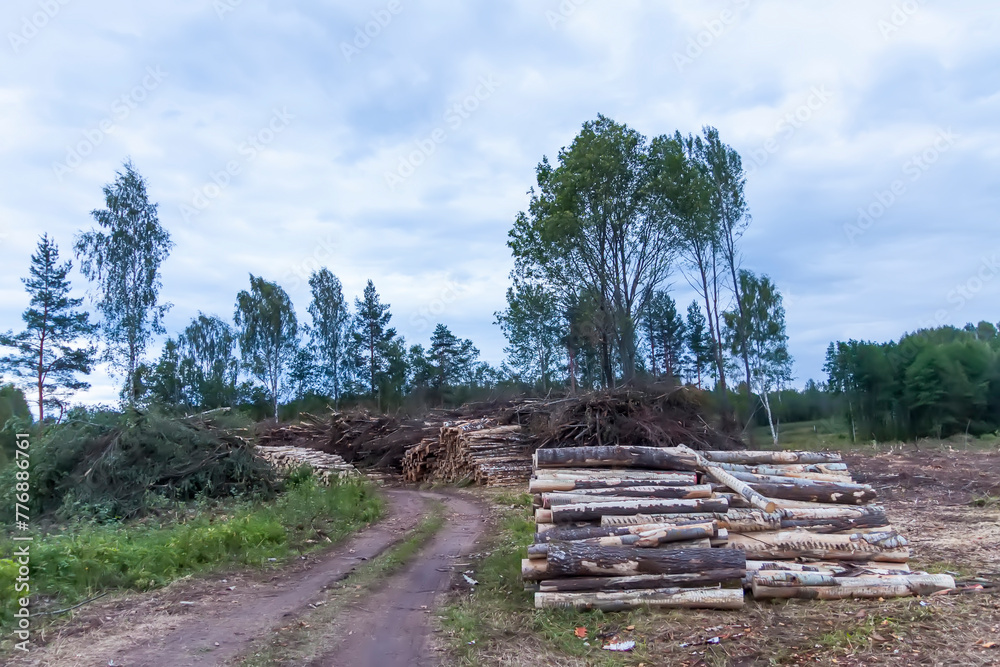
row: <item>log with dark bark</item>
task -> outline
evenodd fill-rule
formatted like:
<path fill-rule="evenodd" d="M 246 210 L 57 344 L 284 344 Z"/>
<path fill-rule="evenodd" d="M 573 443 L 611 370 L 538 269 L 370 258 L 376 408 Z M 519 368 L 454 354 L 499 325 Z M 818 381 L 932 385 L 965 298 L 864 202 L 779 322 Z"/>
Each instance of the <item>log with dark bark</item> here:
<path fill-rule="evenodd" d="M 747 465 L 803 464 L 821 464 L 842 463 L 842 458 L 839 452 L 823 452 L 765 451 L 738 451 L 705 451 L 700 453 L 707 461 L 714 462 Z"/>
<path fill-rule="evenodd" d="M 728 502 L 723 499 L 634 499 L 615 502 L 595 502 L 561 505 L 551 508 L 551 521 L 540 521 L 544 523 L 565 523 L 569 522 L 598 520 L 603 516 L 658 513 L 711 513 L 716 512 L 723 513 L 728 510 Z"/>
<path fill-rule="evenodd" d="M 779 514 L 768 514 L 760 510 L 752 509 L 735 509 L 731 507 L 726 513 L 717 513 L 713 514 L 703 513 L 682 514 L 676 513 L 644 514 L 629 516 L 604 516 L 601 520 L 602 527 L 612 527 L 636 525 L 651 523 L 676 523 L 680 521 L 715 521 L 720 528 L 725 528 L 731 533 L 742 533 L 768 531 L 775 531 L 780 529 L 781 518 Z"/>
<path fill-rule="evenodd" d="M 861 505 L 866 505 L 877 497 L 876 491 L 871 486 L 854 484 L 840 484 L 783 478 L 790 481 L 785 483 L 775 483 L 767 481 L 751 481 L 742 479 L 749 487 L 768 498 L 800 501 L 804 502 Z M 751 475 L 744 475 L 748 477 L 755 477 Z"/>
<path fill-rule="evenodd" d="M 599 526 L 575 527 L 558 527 L 542 532 L 536 533 L 535 539 L 536 543 L 559 541 L 576 541 L 604 537 L 631 535 L 637 535 L 648 531 L 702 524 L 707 522 L 703 520 L 680 521 L 668 523 L 659 523 L 655 522 L 633 525 L 603 527 Z"/>
<path fill-rule="evenodd" d="M 555 504 L 566 504 L 570 502 L 586 502 L 593 501 L 608 502 L 632 498 L 691 499 L 711 498 L 713 493 L 710 485 L 696 485 L 692 486 L 656 487 L 621 487 L 606 489 L 575 490 L 571 492 L 557 492 L 543 493 L 541 498 L 543 508 L 547 499 Z"/>
<path fill-rule="evenodd" d="M 581 447 L 554 449 L 540 449 L 535 452 L 535 468 L 556 468 L 576 466 L 591 467 L 622 467 L 674 471 L 696 471 L 698 468 L 696 460 L 690 453 L 679 448 L 630 447 L 606 446 L 602 447 Z"/>
<path fill-rule="evenodd" d="M 641 607 L 664 608 L 711 609 L 737 610 L 743 608 L 744 598 L 742 589 L 690 589 L 669 588 L 661 589 L 626 591 L 561 593 L 553 592 L 549 593 L 543 592 L 535 593 L 535 608 L 569 608 L 581 610 L 596 609 L 607 611 L 618 611 Z"/>
<path fill-rule="evenodd" d="M 708 532 L 715 533 L 714 528 L 710 531 L 703 530 L 691 531 L 692 538 L 674 533 L 668 535 L 665 531 L 639 535 L 629 535 L 593 538 L 575 541 L 571 544 L 607 547 L 630 547 L 648 549 L 666 546 L 671 549 L 707 549 L 712 547 L 711 538 Z M 527 549 L 528 557 L 531 559 L 546 558 L 551 544 L 560 544 L 556 542 L 530 544 Z"/>
<path fill-rule="evenodd" d="M 831 600 L 854 598 L 877 598 L 904 597 L 916 595 L 929 595 L 936 592 L 955 588 L 955 581 L 949 574 L 867 575 L 853 577 L 838 577 L 830 575 L 813 573 L 788 573 L 776 574 L 758 573 L 752 578 L 751 587 L 755 599 L 790 598 Z"/>
<path fill-rule="evenodd" d="M 697 473 L 680 473 L 673 479 L 659 479 L 655 478 L 631 479 L 617 476 L 604 478 L 595 477 L 585 479 L 575 478 L 543 477 L 529 480 L 529 493 L 584 491 L 595 491 L 613 489 L 634 489 L 634 487 L 651 488 L 666 488 L 697 485 Z"/>
<path fill-rule="evenodd" d="M 757 560 L 811 558 L 829 560 L 853 560 L 897 562 L 905 562 L 910 558 L 906 540 L 894 532 L 872 533 L 857 533 L 849 535 L 817 534 L 802 530 L 730 535 L 726 550 L 735 549 L 745 552 L 749 558 Z"/>
<path fill-rule="evenodd" d="M 604 547 L 571 543 L 550 543 L 547 556 L 547 568 L 544 579 L 575 576 L 621 576 L 633 574 L 678 574 L 720 569 L 745 569 L 745 557 L 742 551 L 731 549 L 671 549 L 665 548 L 649 549 L 629 547 Z"/>
<path fill-rule="evenodd" d="M 544 580 L 539 583 L 539 592 L 565 592 L 595 590 L 631 590 L 673 587 L 702 587 L 737 581 L 743 576 L 743 570 L 736 568 L 708 570 L 693 573 L 673 574 L 640 575 L 620 577 L 575 577 Z"/>

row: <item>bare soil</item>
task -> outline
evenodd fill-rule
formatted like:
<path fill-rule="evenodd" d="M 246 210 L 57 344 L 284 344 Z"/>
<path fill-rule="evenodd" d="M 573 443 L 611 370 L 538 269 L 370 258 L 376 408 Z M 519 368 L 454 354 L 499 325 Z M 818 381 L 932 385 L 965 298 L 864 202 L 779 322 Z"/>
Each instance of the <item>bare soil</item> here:
<path fill-rule="evenodd" d="M 327 588 L 348 576 L 361 562 L 378 556 L 420 522 L 428 508 L 428 503 L 440 495 L 408 490 L 388 489 L 389 517 L 331 550 L 269 572 L 242 570 L 182 580 L 150 594 L 128 594 L 96 602 L 81 609 L 71 621 L 53 626 L 26 657 L 14 657 L 6 664 L 19 667 L 89 667 L 109 665 L 117 667 L 205 667 L 225 664 L 244 652 L 252 643 L 311 608 Z M 441 567 L 442 560 L 466 551 L 478 535 L 480 509 L 469 501 L 451 496 L 444 498 L 455 517 L 408 569 L 391 578 L 369 601 L 347 611 L 348 626 L 358 631 L 347 636 L 340 650 L 315 665 L 359 666 L 425 664 L 424 638 L 429 634 L 427 614 L 436 593 L 447 586 L 452 570 Z"/>
<path fill-rule="evenodd" d="M 685 666 L 830 665 L 835 667 L 878 665 L 1000 666 L 1000 453 L 941 449 L 914 451 L 912 446 L 889 453 L 844 453 L 854 477 L 875 486 L 893 524 L 911 541 L 912 568 L 953 573 L 960 585 L 971 587 L 966 593 L 917 599 L 752 602 L 739 612 L 644 610 L 615 614 L 534 611 L 528 595 L 514 611 L 500 607 L 483 613 L 489 620 L 472 653 L 465 642 L 451 642 L 445 664 L 526 666 L 656 665 Z M 634 651 L 618 655 L 600 649 L 606 642 L 636 640 Z M 573 636 L 579 627 L 586 627 L 587 639 Z"/>

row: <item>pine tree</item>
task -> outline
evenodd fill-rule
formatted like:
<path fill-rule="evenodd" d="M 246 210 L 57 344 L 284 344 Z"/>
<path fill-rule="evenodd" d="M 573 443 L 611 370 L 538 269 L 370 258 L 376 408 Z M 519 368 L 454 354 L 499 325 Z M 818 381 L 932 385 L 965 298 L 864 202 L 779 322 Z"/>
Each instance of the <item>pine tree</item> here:
<path fill-rule="evenodd" d="M 64 409 L 66 396 L 71 392 L 88 388 L 89 384 L 78 379 L 77 374 L 89 374 L 96 358 L 96 348 L 86 342 L 96 331 L 96 326 L 90 323 L 88 313 L 78 310 L 83 300 L 69 297 L 71 287 L 67 276 L 72 266 L 70 261 L 60 264 L 57 244 L 44 234 L 30 260 L 29 278 L 21 279 L 31 297 L 29 306 L 21 316 L 27 328 L 16 335 L 11 332 L 0 334 L 0 346 L 14 348 L 14 352 L 0 359 L 0 369 L 11 373 L 21 379 L 37 393 L 39 423 L 44 422 L 46 406 Z"/>
<path fill-rule="evenodd" d="M 387 369 L 386 347 L 396 336 L 395 330 L 387 326 L 391 318 L 388 304 L 382 304 L 373 282 L 369 280 L 364 291 L 364 299 L 355 299 L 355 314 L 352 333 L 355 349 L 355 368 L 368 384 L 370 395 L 377 399 L 381 408 L 382 402 L 379 392 L 380 377 Z"/>
<path fill-rule="evenodd" d="M 715 346 L 708 330 L 705 318 L 697 301 L 692 301 L 687 310 L 687 320 L 686 327 L 687 331 L 686 342 L 689 353 L 688 362 L 690 373 L 696 377 L 698 387 L 702 388 L 702 378 L 712 367 L 714 359 L 713 351 Z"/>
<path fill-rule="evenodd" d="M 114 183 L 103 188 L 107 209 L 91 211 L 94 219 L 102 229 L 85 232 L 78 236 L 75 246 L 77 256 L 81 258 L 81 271 L 85 277 L 99 284 L 99 297 L 96 304 L 103 316 L 103 328 L 107 359 L 124 374 L 123 398 L 128 405 L 134 405 L 136 397 L 135 372 L 154 333 L 163 333 L 162 318 L 170 304 L 157 304 L 160 287 L 160 267 L 173 245 L 168 234 L 159 223 L 156 204 L 150 203 L 145 180 L 135 169 L 131 161 L 126 161 L 123 171 L 118 172 Z"/>
<path fill-rule="evenodd" d="M 680 375 L 686 334 L 686 328 L 683 320 L 677 310 L 675 301 L 664 291 L 656 291 L 650 299 L 644 321 L 644 327 L 650 346 L 651 367 L 654 377 L 657 376 L 658 363 L 662 360 L 665 377 L 670 381 Z"/>

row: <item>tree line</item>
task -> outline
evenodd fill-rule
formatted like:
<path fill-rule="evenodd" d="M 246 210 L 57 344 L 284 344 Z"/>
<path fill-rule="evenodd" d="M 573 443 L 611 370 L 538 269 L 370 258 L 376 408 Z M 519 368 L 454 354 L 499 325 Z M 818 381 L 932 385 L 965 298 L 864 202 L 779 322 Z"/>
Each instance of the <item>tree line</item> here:
<path fill-rule="evenodd" d="M 585 124 L 570 146 L 560 151 L 555 165 L 545 156 L 537 167 L 528 209 L 518 215 L 507 240 L 515 261 L 506 309 L 495 315 L 508 340 L 507 352 L 512 369 L 526 381 L 544 387 L 609 388 L 644 377 L 709 384 L 720 396 L 724 415 L 734 418 L 728 389 L 741 382 L 751 414 L 759 402 L 773 424 L 768 396 L 792 380 L 782 299 L 772 280 L 743 268 L 740 242 L 752 219 L 744 195 L 746 177 L 739 154 L 722 141 L 716 128 L 705 127 L 700 135 L 666 134 L 649 139 L 625 125 L 603 116 Z M 669 291 L 672 279 L 682 277 L 697 295 L 682 318 Z"/>
<path fill-rule="evenodd" d="M 104 190 L 105 207 L 91 212 L 97 227 L 77 234 L 73 247 L 82 273 L 91 283 L 92 302 L 101 319 L 94 323 L 81 298 L 71 298 L 71 261 L 61 261 L 57 243 L 45 233 L 39 241 L 24 282 L 31 303 L 22 315 L 23 330 L 0 333 L 0 346 L 10 351 L 0 359 L 0 371 L 16 378 L 37 406 L 37 421 L 61 420 L 74 393 L 90 387 L 81 377 L 90 374 L 97 363 L 106 362 L 121 381 L 120 395 L 126 407 L 155 402 L 171 406 L 204 409 L 246 404 L 270 406 L 270 414 L 277 415 L 281 400 L 302 400 L 308 396 L 330 399 L 332 403 L 369 401 L 380 410 L 395 406 L 407 395 L 417 394 L 435 404 L 456 401 L 500 382 L 500 372 L 479 359 L 479 351 L 470 340 L 457 337 L 443 323 L 436 326 L 425 349 L 421 344 L 409 346 L 390 324 L 392 315 L 371 280 L 352 306 L 343 293 L 341 281 L 325 267 L 310 276 L 309 321 L 300 322 L 288 294 L 276 283 L 250 274 L 248 288 L 237 293 L 232 319 L 200 312 L 181 333 L 168 337 L 155 364 L 143 361 L 155 336 L 166 333 L 162 320 L 172 304 L 160 302 L 160 268 L 174 244 L 158 220 L 157 205 L 149 201 L 146 182 L 129 160 Z"/>
<path fill-rule="evenodd" d="M 841 399 L 844 414 L 850 425 L 855 439 L 903 440 L 921 437 L 945 438 L 957 434 L 981 435 L 1000 431 L 1000 337 L 997 326 L 985 321 L 977 325 L 969 324 L 961 329 L 949 326 L 917 331 L 886 343 L 852 340 L 830 343 L 824 368 L 828 375 L 828 389 Z"/>

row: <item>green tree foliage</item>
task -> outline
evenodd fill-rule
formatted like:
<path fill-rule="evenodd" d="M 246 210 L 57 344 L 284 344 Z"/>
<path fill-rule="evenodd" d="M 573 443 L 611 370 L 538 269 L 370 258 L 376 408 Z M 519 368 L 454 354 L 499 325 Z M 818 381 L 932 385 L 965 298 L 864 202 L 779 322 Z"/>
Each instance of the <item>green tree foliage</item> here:
<path fill-rule="evenodd" d="M 355 313 L 352 334 L 354 353 L 354 364 L 359 380 L 366 383 L 371 397 L 376 399 L 381 407 L 383 403 L 379 388 L 393 384 L 389 380 L 389 375 L 398 375 L 399 357 L 405 365 L 405 348 L 400 352 L 401 344 L 395 345 L 396 330 L 388 326 L 391 316 L 389 304 L 382 304 L 373 282 L 369 280 L 364 291 L 363 299 L 355 299 Z M 394 368 L 390 368 L 390 362 L 394 362 Z"/>
<path fill-rule="evenodd" d="M 561 340 L 564 328 L 556 296 L 539 284 L 527 282 L 516 282 L 507 292 L 508 307 L 504 311 L 496 313 L 495 317 L 508 342 L 505 349 L 509 362 L 522 381 L 529 384 L 538 383 L 544 392 L 553 386 L 553 377 L 561 359 Z"/>
<path fill-rule="evenodd" d="M 469 384 L 473 381 L 479 352 L 470 339 L 458 339 L 445 324 L 437 324 L 432 334 L 430 347 L 428 354 L 433 376 L 432 385 L 436 388 L 442 388 L 463 384 Z"/>
<path fill-rule="evenodd" d="M 72 266 L 70 262 L 60 263 L 57 244 L 46 235 L 42 235 L 31 261 L 28 278 L 21 279 L 30 297 L 30 306 L 21 314 L 26 329 L 16 334 L 12 332 L 0 333 L 0 346 L 14 349 L 12 353 L 0 358 L 0 370 L 11 373 L 32 388 L 37 399 L 38 423 L 44 422 L 46 407 L 56 407 L 62 412 L 67 397 L 74 391 L 88 388 L 89 384 L 78 379 L 78 374 L 89 374 L 96 356 L 96 348 L 87 341 L 97 331 L 86 312 L 78 310 L 83 300 L 69 297 L 71 287 L 67 276 Z"/>
<path fill-rule="evenodd" d="M 587 122 L 569 147 L 559 152 L 557 167 L 544 160 L 536 167 L 537 192 L 533 191 L 528 212 L 519 215 L 508 238 L 518 270 L 527 278 L 540 280 L 566 296 L 584 289 L 598 296 L 601 308 L 610 319 L 625 381 L 634 378 L 637 352 L 636 327 L 649 293 L 666 277 L 674 247 L 671 223 L 662 198 L 653 197 L 649 186 L 650 146 L 646 138 L 634 130 L 601 115 L 594 121 Z"/>
<path fill-rule="evenodd" d="M 178 343 L 171 337 L 165 341 L 159 360 L 152 368 L 142 365 L 137 373 L 137 381 L 141 385 L 136 396 L 145 396 L 154 402 L 167 406 L 180 406 L 189 407 L 198 405 L 194 385 L 194 368 L 190 361 L 183 360 L 180 354 Z"/>
<path fill-rule="evenodd" d="M 233 405 L 239 400 L 239 362 L 236 354 L 237 336 L 232 327 L 220 318 L 199 313 L 178 338 L 179 353 L 184 370 L 192 375 L 190 382 L 195 393 L 190 402 L 206 410 Z"/>
<path fill-rule="evenodd" d="M 278 412 L 278 403 L 286 376 L 297 352 L 298 323 L 291 301 L 286 292 L 276 284 L 250 274 L 250 291 L 241 291 L 237 297 L 234 320 L 239 333 L 238 338 L 243 360 L 250 373 L 265 385 L 270 395 L 275 417 Z"/>
<path fill-rule="evenodd" d="M 922 437 L 945 437 L 964 432 L 979 435 L 1000 430 L 1000 342 L 991 323 L 983 322 L 963 329 L 951 327 L 923 330 L 903 336 L 898 342 L 878 343 L 852 340 L 833 343 L 828 347 L 825 367 L 831 391 L 843 397 L 848 417 L 854 429 L 856 438 L 886 440 Z"/>
<path fill-rule="evenodd" d="M 301 346 L 296 352 L 290 365 L 289 372 L 289 380 L 295 400 L 300 401 L 309 393 L 313 392 L 317 385 L 317 381 L 320 374 L 320 368 L 312 351 L 306 346 Z"/>
<path fill-rule="evenodd" d="M 687 308 L 686 323 L 685 327 L 686 335 L 685 341 L 688 349 L 687 364 L 688 374 L 696 379 L 698 387 L 701 388 L 703 376 L 707 376 L 713 366 L 715 345 L 710 335 L 709 335 L 705 317 L 697 301 L 693 301 Z"/>
<path fill-rule="evenodd" d="M 643 321 L 646 338 L 650 347 L 650 369 L 654 377 L 660 377 L 659 369 L 662 368 L 662 375 L 668 379 L 678 378 L 682 371 L 682 364 L 685 346 L 686 327 L 674 301 L 665 290 L 657 290 L 650 299 Z"/>
<path fill-rule="evenodd" d="M 343 377 L 347 369 L 346 359 L 348 352 L 350 329 L 350 314 L 347 302 L 344 297 L 340 280 L 329 269 L 324 268 L 311 275 L 309 282 L 312 293 L 312 301 L 308 310 L 312 320 L 311 333 L 313 346 L 316 351 L 317 359 L 322 365 L 321 380 L 324 389 L 332 393 L 335 405 L 339 405 L 343 384 Z"/>
<path fill-rule="evenodd" d="M 749 382 L 761 397 L 767 414 L 774 444 L 777 445 L 778 437 L 770 401 L 770 395 L 791 380 L 791 370 L 792 360 L 788 352 L 784 309 L 781 296 L 774 284 L 766 275 L 758 277 L 745 269 L 739 272 L 739 290 L 742 301 L 738 308 L 724 313 L 727 335 L 731 352 L 739 354 L 746 349 L 750 368 Z"/>
<path fill-rule="evenodd" d="M 154 333 L 163 333 L 162 318 L 170 304 L 157 304 L 161 286 L 160 268 L 173 245 L 167 232 L 160 225 L 157 214 L 157 205 L 149 201 L 146 182 L 129 159 L 117 174 L 114 182 L 103 187 L 106 209 L 94 210 L 92 214 L 100 229 L 82 233 L 77 237 L 75 247 L 77 256 L 81 258 L 81 273 L 90 280 L 98 283 L 99 291 L 96 304 L 103 317 L 102 325 L 107 359 L 124 374 L 123 398 L 128 405 L 134 405 L 136 398 L 135 374 L 144 353 Z"/>
<path fill-rule="evenodd" d="M 0 385 L 0 450 L 7 458 L 13 458 L 16 447 L 16 434 L 31 424 L 31 414 L 23 392 L 12 384 Z"/>

